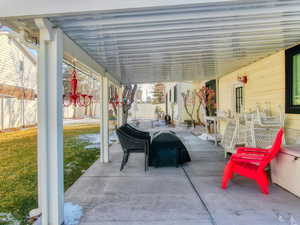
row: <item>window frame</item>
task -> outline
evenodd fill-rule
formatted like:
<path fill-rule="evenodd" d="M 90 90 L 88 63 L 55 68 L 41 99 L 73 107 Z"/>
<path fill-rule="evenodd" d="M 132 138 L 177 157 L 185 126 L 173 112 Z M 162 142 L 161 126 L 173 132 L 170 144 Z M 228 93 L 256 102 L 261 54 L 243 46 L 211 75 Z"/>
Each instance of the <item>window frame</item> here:
<path fill-rule="evenodd" d="M 240 82 L 237 82 L 232 84 L 232 88 L 231 105 L 231 111 L 236 114 L 238 114 L 238 112 L 236 112 L 237 106 L 237 104 L 236 99 L 237 101 L 236 94 L 236 89 L 241 87 L 242 89 L 242 94 L 241 109 L 240 107 L 241 112 L 244 112 L 245 108 L 245 85 Z"/>
<path fill-rule="evenodd" d="M 300 45 L 298 45 L 296 46 L 286 50 L 285 53 L 285 112 L 289 114 L 300 114 L 300 104 L 298 105 L 293 105 L 293 56 L 300 54 Z"/>
<path fill-rule="evenodd" d="M 241 84 L 241 86 L 236 86 L 235 89 L 235 112 L 237 113 L 241 113 L 243 109 L 244 101 L 244 88 Z"/>

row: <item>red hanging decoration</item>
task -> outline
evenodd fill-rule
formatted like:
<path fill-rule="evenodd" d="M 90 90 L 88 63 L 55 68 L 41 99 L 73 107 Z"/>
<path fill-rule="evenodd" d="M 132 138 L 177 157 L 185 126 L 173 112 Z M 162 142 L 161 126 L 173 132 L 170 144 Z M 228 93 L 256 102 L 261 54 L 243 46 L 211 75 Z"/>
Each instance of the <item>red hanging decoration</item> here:
<path fill-rule="evenodd" d="M 77 73 L 76 72 L 75 67 L 71 75 L 70 85 L 71 91 L 68 93 L 63 95 L 63 103 L 65 107 L 72 105 L 76 107 L 78 106 L 85 107 L 89 106 L 92 102 L 93 95 L 82 94 L 77 91 L 78 87 Z"/>

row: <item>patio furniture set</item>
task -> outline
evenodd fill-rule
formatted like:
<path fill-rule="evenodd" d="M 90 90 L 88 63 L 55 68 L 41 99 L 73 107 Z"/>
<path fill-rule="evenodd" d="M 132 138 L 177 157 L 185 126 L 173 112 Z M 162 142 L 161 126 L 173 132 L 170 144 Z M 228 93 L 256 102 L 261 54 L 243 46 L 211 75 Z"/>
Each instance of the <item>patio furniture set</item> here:
<path fill-rule="evenodd" d="M 224 134 L 222 139 L 221 144 L 224 149 L 225 159 L 229 153 L 236 153 L 236 147 L 243 146 L 249 146 L 253 147 L 266 148 L 271 146 L 277 132 L 279 128 L 284 127 L 284 115 L 281 110 L 279 105 L 279 114 L 277 117 L 268 115 L 265 110 L 261 112 L 257 104 L 256 111 L 252 113 L 243 113 L 237 114 L 232 118 L 227 118 L 227 123 Z"/>
<path fill-rule="evenodd" d="M 269 194 L 269 184 L 267 172 L 271 162 L 279 153 L 283 149 L 289 149 L 286 147 L 281 148 L 284 132 L 280 124 L 272 124 L 267 126 L 263 123 L 252 122 L 260 120 L 254 120 L 252 115 L 250 124 L 245 118 L 243 123 L 240 122 L 240 117 L 234 121 L 230 120 L 226 126 L 225 134 L 233 137 L 230 143 L 223 140 L 222 144 L 230 144 L 233 151 L 230 151 L 232 154 L 224 169 L 224 173 L 221 184 L 222 189 L 226 189 L 229 181 L 233 178 L 234 174 L 246 177 L 256 181 L 262 193 Z M 187 162 L 191 161 L 189 154 L 181 140 L 177 137 L 175 132 L 171 131 L 158 131 L 151 134 L 148 132 L 142 131 L 131 125 L 125 124 L 117 129 L 117 134 L 124 153 L 120 169 L 121 172 L 128 161 L 130 154 L 135 153 L 143 153 L 145 156 L 145 171 L 147 171 L 149 166 L 159 167 L 166 166 L 172 166 L 176 167 Z M 291 170 L 291 165 L 277 160 L 273 160 L 271 168 L 276 172 L 271 176 L 273 181 L 286 189 L 299 196 L 300 194 L 299 182 L 295 182 L 293 178 L 291 182 L 281 178 L 287 175 L 273 165 L 283 164 L 284 172 L 288 172 L 287 169 Z M 259 141 L 257 132 L 262 131 L 269 136 L 265 144 Z M 293 158 L 295 162 L 300 157 L 300 153 L 298 156 Z M 273 134 L 276 129 L 275 138 Z M 274 145 L 269 145 L 270 141 Z M 281 157 L 287 157 L 286 155 Z"/>
<path fill-rule="evenodd" d="M 145 157 L 145 166 L 144 168 L 146 172 L 149 166 L 159 167 L 164 166 L 175 166 L 177 167 L 183 163 L 191 161 L 189 154 L 181 140 L 177 137 L 175 132 L 169 131 L 159 131 L 152 134 L 151 136 L 149 132 L 142 131 L 128 124 L 125 124 L 117 129 L 117 134 L 124 153 L 120 169 L 121 172 L 128 161 L 128 160 L 131 153 L 144 153 Z"/>
<path fill-rule="evenodd" d="M 227 124 L 221 144 L 224 148 L 225 156 L 226 158 L 229 153 L 233 154 L 230 159 L 230 165 L 234 164 L 233 162 L 237 161 L 236 158 L 243 151 L 241 147 L 251 147 L 261 149 L 272 149 L 270 148 L 278 130 L 284 128 L 285 116 L 279 105 L 278 106 L 278 116 L 271 116 L 268 109 L 261 110 L 257 104 L 255 113 L 243 113 L 235 115 L 234 119 L 227 119 Z M 300 144 L 286 145 L 284 136 L 283 134 L 282 141 L 283 145 L 276 154 L 276 158 L 269 162 L 272 182 L 277 184 L 300 198 L 300 174 L 298 173 L 300 166 Z M 269 191 L 265 187 L 261 187 L 262 183 L 267 183 L 265 177 L 266 175 L 261 172 L 266 170 L 266 167 L 258 169 L 261 171 L 258 176 L 260 180 L 256 180 L 260 186 L 263 193 L 267 193 Z M 227 177 L 228 178 L 223 178 L 222 187 L 226 188 L 226 179 L 231 179 Z M 258 162 L 252 162 L 249 167 L 252 167 L 252 172 L 255 170 L 252 164 L 258 165 Z M 226 168 L 224 173 L 231 173 L 227 171 L 230 167 L 229 164 Z M 253 173 L 250 178 L 254 179 Z M 242 173 L 246 171 L 243 168 Z M 249 177 L 249 173 L 245 175 Z"/>

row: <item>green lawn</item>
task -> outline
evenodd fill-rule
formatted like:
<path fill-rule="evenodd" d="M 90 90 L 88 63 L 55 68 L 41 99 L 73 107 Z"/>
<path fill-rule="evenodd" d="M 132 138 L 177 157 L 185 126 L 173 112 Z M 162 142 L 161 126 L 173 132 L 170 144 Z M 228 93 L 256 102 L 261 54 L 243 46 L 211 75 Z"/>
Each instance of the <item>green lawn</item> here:
<path fill-rule="evenodd" d="M 35 128 L 29 128 L 29 129 L 10 132 L 0 133 L 0 213 L 10 213 L 23 224 L 26 224 L 26 217 L 31 209 L 37 208 L 37 134 Z M 99 132 L 99 126 L 95 125 L 75 125 L 73 126 L 68 126 L 64 128 L 64 142 L 65 188 L 66 189 L 72 185 L 80 176 L 99 156 L 99 149 L 85 150 L 84 147 L 90 143 L 78 140 L 78 135 L 84 134 L 95 133 Z"/>

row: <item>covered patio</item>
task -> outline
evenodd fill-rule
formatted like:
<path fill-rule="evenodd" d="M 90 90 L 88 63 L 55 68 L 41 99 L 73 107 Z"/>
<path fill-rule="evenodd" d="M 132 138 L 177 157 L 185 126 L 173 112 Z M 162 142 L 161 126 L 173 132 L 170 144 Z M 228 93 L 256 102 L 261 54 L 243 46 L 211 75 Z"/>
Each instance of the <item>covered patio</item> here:
<path fill-rule="evenodd" d="M 100 1 L 96 0 L 78 1 L 62 0 L 21 2 L 17 0 L 1 0 L 0 5 L 0 22 L 19 32 L 23 40 L 38 48 L 38 141 L 39 207 L 42 213 L 42 225 L 59 225 L 64 223 L 64 201 L 70 201 L 84 207 L 84 215 L 80 223 L 86 225 L 104 224 L 108 225 L 177 224 L 187 225 L 198 224 L 230 224 L 234 225 L 253 224 L 295 224 L 300 221 L 299 214 L 300 203 L 299 199 L 275 185 L 270 186 L 272 195 L 264 196 L 258 192 L 255 183 L 241 178 L 234 179 L 234 184 L 225 191 L 220 189 L 220 179 L 225 162 L 222 151 L 212 144 L 198 139 L 185 130 L 178 131 L 179 136 L 183 139 L 192 156 L 192 162 L 181 168 L 150 169 L 148 173 L 143 172 L 141 162 L 138 155 L 131 158 L 124 172 L 119 172 L 121 145 L 115 144 L 109 148 L 109 126 L 108 122 L 109 86 L 114 84 L 120 97 L 124 85 L 142 83 L 173 81 L 201 81 L 218 78 L 275 53 L 293 46 L 300 42 L 299 13 L 299 1 L 294 0 L 280 1 L 275 0 L 253 1 L 227 0 L 210 0 L 202 1 L 190 0 L 150 1 L 122 0 Z M 84 68 L 98 77 L 99 81 L 101 154 L 99 159 L 65 194 L 63 184 L 63 103 L 62 66 L 63 60 L 76 63 L 79 68 Z M 122 125 L 122 109 L 118 108 L 118 125 Z M 222 92 L 217 89 L 215 95 L 231 98 Z M 221 102 L 217 99 L 216 106 L 229 105 L 227 101 Z"/>
<path fill-rule="evenodd" d="M 65 201 L 71 202 L 81 205 L 84 210 L 80 225 L 178 225 L 237 225 L 257 224 L 261 225 L 278 224 L 296 224 L 300 219 L 299 211 L 300 203 L 298 198 L 275 185 L 271 186 L 271 195 L 267 196 L 261 194 L 258 190 L 256 183 L 241 177 L 236 177 L 226 191 L 220 188 L 220 183 L 226 161 L 223 155 L 223 151 L 220 147 L 216 147 L 213 142 L 208 142 L 190 134 L 190 130 L 183 128 L 173 129 L 184 142 L 192 158 L 191 162 L 179 168 L 151 168 L 146 174 L 143 170 L 143 154 L 133 154 L 123 172 L 119 171 L 122 156 L 120 144 L 114 144 L 110 147 L 112 162 L 108 164 L 102 164 L 97 161 L 65 194 Z"/>

